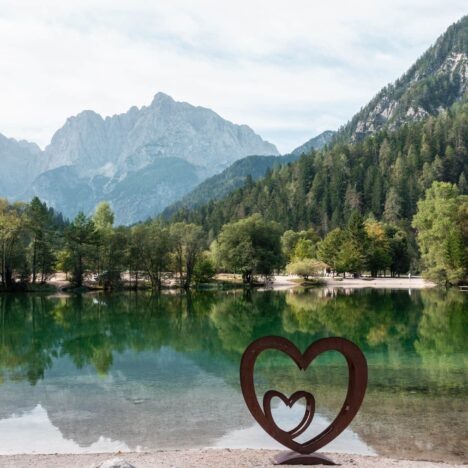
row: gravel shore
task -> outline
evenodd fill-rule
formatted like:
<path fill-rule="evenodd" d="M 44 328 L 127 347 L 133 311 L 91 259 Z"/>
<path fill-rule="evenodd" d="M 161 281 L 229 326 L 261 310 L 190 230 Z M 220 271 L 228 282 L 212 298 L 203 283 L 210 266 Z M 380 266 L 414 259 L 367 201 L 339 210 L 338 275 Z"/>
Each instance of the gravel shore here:
<path fill-rule="evenodd" d="M 425 280 L 420 277 L 412 277 L 411 279 L 407 277 L 395 278 L 358 278 L 324 277 L 319 278 L 323 283 L 323 287 L 351 289 L 376 288 L 381 289 L 423 289 L 435 287 L 435 283 Z M 273 282 L 272 288 L 276 290 L 285 290 L 300 286 L 297 282 L 300 278 L 296 276 L 276 275 Z"/>
<path fill-rule="evenodd" d="M 152 468 L 157 467 L 166 468 L 189 468 L 254 467 L 273 467 L 273 457 L 281 452 L 272 450 L 236 449 L 205 449 L 201 450 L 183 450 L 161 451 L 144 453 L 92 454 L 32 455 L 22 455 L 0 456 L 0 467 L 23 468 L 29 467 L 44 468 L 64 467 L 71 468 L 98 468 L 125 467 L 124 461 L 136 468 Z M 399 467 L 412 468 L 410 467 L 427 468 L 464 466 L 450 464 L 419 461 L 400 460 L 382 457 L 374 457 L 345 454 L 326 454 L 343 468 L 351 467 L 374 468 Z"/>

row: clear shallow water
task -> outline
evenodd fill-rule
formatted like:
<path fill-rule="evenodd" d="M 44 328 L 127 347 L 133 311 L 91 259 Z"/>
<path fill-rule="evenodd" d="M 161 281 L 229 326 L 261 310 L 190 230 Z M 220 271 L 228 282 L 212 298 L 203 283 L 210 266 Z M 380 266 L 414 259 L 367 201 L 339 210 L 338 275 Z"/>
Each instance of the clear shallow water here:
<path fill-rule="evenodd" d="M 205 447 L 278 447 L 258 428 L 245 407 L 239 387 L 239 363 L 242 352 L 253 339 L 270 334 L 286 336 L 303 349 L 312 341 L 323 336 L 345 336 L 361 346 L 369 362 L 369 387 L 362 410 L 351 426 L 326 449 L 337 451 L 453 461 L 464 461 L 467 441 L 468 295 L 457 292 L 360 290 L 348 293 L 326 290 L 313 290 L 302 293 L 281 292 L 243 293 L 199 293 L 188 296 L 165 295 L 156 298 L 142 294 L 87 295 L 68 297 L 48 297 L 36 295 L 0 295 L 0 453 L 97 452 L 123 450 Z M 345 396 L 346 370 L 344 360 L 334 353 L 323 354 L 306 374 L 299 373 L 289 360 L 269 351 L 258 360 L 255 379 L 260 392 L 273 387 L 287 394 L 304 387 L 315 393 L 318 411 L 310 431 L 318 433 L 337 413 Z M 290 410 L 277 402 L 274 413 L 285 429 L 301 419 L 304 410 L 298 403 Z"/>

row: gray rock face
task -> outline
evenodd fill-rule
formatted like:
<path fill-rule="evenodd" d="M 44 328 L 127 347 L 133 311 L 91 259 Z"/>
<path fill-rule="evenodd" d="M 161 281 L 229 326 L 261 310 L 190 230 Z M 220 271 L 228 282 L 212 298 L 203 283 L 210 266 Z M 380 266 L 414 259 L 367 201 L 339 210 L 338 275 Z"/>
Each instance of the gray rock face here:
<path fill-rule="evenodd" d="M 97 171 L 102 175 L 124 177 L 127 172 L 140 169 L 160 158 L 181 158 L 195 165 L 208 168 L 212 171 L 225 167 L 236 160 L 249 154 L 279 154 L 274 145 L 264 141 L 248 127 L 244 125 L 236 125 L 223 119 L 212 110 L 176 101 L 162 93 L 157 93 L 150 106 L 139 108 L 133 107 L 127 113 L 104 118 L 92 111 L 85 111 L 74 117 L 68 119 L 66 123 L 53 137 L 50 145 L 46 148 L 47 170 L 66 165 L 75 165 L 81 175 L 96 175 Z"/>
<path fill-rule="evenodd" d="M 451 26 L 415 63 L 405 74 L 393 83 L 384 88 L 344 127 L 340 130 L 339 135 L 352 140 L 359 140 L 384 128 L 393 130 L 409 122 L 421 120 L 431 115 L 434 116 L 464 98 L 468 90 L 468 15 Z"/>
<path fill-rule="evenodd" d="M 36 145 L 0 137 L 0 157 L 6 170 L 0 177 L 0 196 L 28 201 L 34 194 L 69 217 L 73 217 L 80 209 L 89 214 L 100 200 L 108 200 L 116 213 L 117 223 L 129 224 L 155 215 L 180 198 L 206 178 L 222 170 L 233 162 L 250 154 L 267 155 L 278 155 L 277 147 L 265 141 L 247 126 L 234 124 L 223 119 L 212 110 L 176 101 L 162 93 L 157 93 L 151 104 L 141 108 L 133 107 L 126 113 L 104 118 L 89 109 L 69 119 L 55 134 L 43 153 Z"/>
<path fill-rule="evenodd" d="M 0 197 L 15 198 L 15 195 L 25 190 L 39 173 L 44 157 L 39 147 L 32 143 L 7 138 L 0 133 Z"/>
<path fill-rule="evenodd" d="M 318 150 L 322 148 L 331 142 L 333 138 L 336 133 L 335 131 L 327 130 L 312 138 L 302 145 L 293 150 L 291 154 L 299 156 L 304 153 L 309 153 L 312 149 Z"/>

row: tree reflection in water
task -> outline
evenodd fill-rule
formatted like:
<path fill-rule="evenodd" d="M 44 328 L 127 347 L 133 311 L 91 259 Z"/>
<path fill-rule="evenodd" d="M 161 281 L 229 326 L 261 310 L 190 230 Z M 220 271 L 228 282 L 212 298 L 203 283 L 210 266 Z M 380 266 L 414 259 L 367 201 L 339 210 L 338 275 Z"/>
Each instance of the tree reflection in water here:
<path fill-rule="evenodd" d="M 77 370 L 92 367 L 95 373 L 104 376 L 112 371 L 116 357 L 131 352 L 136 363 L 140 353 L 157 352 L 164 348 L 169 348 L 185 356 L 205 371 L 222 379 L 238 393 L 238 365 L 245 346 L 258 337 L 273 334 L 287 337 L 303 349 L 313 340 L 326 336 L 343 336 L 357 343 L 366 354 L 369 364 L 369 390 L 362 410 L 353 427 L 364 439 L 382 453 L 392 454 L 393 449 L 402 456 L 412 457 L 419 453 L 426 458 L 459 460 L 467 436 L 463 423 L 463 399 L 467 389 L 468 296 L 454 290 L 444 291 L 433 290 L 413 291 L 361 290 L 350 293 L 323 289 L 302 292 L 202 293 L 151 296 L 142 293 L 98 294 L 47 297 L 38 295 L 0 295 L 0 382 L 28 382 L 33 386 L 47 377 L 57 362 L 67 358 Z M 277 354 L 270 354 L 258 362 L 258 386 L 268 388 L 282 386 L 287 391 L 296 390 L 299 385 L 312 382 L 320 398 L 323 411 L 332 415 L 341 403 L 346 379 L 343 362 L 332 354 L 321 357 L 311 371 L 303 375 L 294 370 L 287 359 Z M 458 429 L 458 434 L 448 430 L 450 426 Z M 70 376 L 69 387 L 75 384 Z"/>

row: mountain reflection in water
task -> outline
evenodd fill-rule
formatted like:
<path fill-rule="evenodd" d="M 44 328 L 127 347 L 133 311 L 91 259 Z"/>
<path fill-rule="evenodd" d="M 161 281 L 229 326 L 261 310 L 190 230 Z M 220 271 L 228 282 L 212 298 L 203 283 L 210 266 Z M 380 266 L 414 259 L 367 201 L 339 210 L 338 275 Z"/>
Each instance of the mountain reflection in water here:
<path fill-rule="evenodd" d="M 253 339 L 270 334 L 286 336 L 303 349 L 313 340 L 326 336 L 344 336 L 359 344 L 369 361 L 369 388 L 361 411 L 349 429 L 336 442 L 335 450 L 437 460 L 460 461 L 466 448 L 467 433 L 464 399 L 467 388 L 467 296 L 455 291 L 398 291 L 360 290 L 349 294 L 319 289 L 306 292 L 216 293 L 153 296 L 129 293 L 48 297 L 37 295 L 1 295 L 0 303 L 0 453 L 102 451 L 218 446 L 243 446 L 245 438 L 258 440 L 258 446 L 271 447 L 267 435 L 259 434 L 240 394 L 238 370 L 241 353 Z M 339 409 L 345 395 L 346 371 L 344 360 L 334 352 L 322 355 L 307 373 L 299 373 L 288 360 L 277 353 L 267 352 L 256 364 L 256 379 L 259 392 L 272 387 L 289 394 L 306 384 L 317 397 L 317 422 L 331 420 Z M 37 425 L 47 429 L 39 441 Z M 21 447 L 13 443 L 14 437 L 21 438 Z M 25 417 L 30 431 L 24 428 Z"/>

